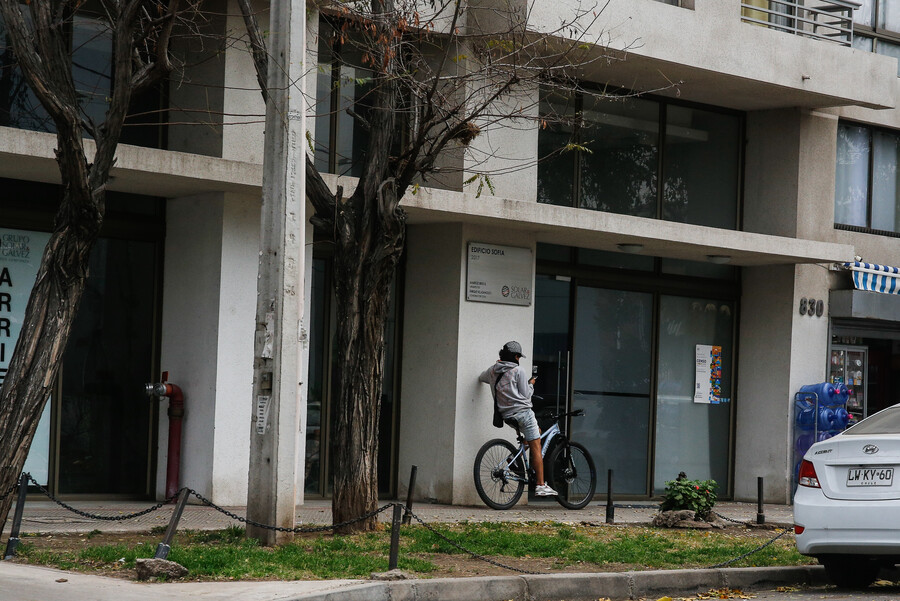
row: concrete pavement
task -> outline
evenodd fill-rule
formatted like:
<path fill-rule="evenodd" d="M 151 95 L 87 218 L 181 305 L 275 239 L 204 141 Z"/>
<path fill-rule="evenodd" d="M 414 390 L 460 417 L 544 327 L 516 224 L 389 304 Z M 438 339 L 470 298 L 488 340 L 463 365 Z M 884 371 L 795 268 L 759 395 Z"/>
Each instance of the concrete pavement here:
<path fill-rule="evenodd" d="M 0 561 L 0 601 L 45 601 L 63 599 L 70 601 L 121 601 L 195 599 L 215 601 L 382 601 L 541 601 L 658 598 L 662 596 L 688 596 L 722 587 L 758 589 L 790 584 L 821 584 L 825 577 L 820 567 L 760 568 L 735 568 L 711 570 L 679 570 L 614 573 L 533 575 L 447 579 L 430 579 L 384 582 L 354 580 L 279 582 L 141 583 Z M 553 502 L 534 502 L 506 511 L 494 511 L 487 508 L 423 504 L 413 505 L 413 512 L 426 523 L 473 521 L 548 521 L 604 524 L 606 505 L 594 502 L 581 511 L 568 511 Z M 153 527 L 166 525 L 174 507 L 166 506 L 150 514 L 126 521 L 97 521 L 76 514 L 49 501 L 28 499 L 24 507 L 22 533 L 145 531 Z M 209 507 L 189 504 L 183 516 L 179 529 L 220 529 L 239 522 Z M 152 504 L 114 501 L 78 501 L 70 504 L 82 512 L 118 517 L 144 509 Z M 312 500 L 297 508 L 298 525 L 327 525 L 331 520 L 330 500 Z M 649 502 L 639 502 L 615 509 L 615 523 L 647 523 L 656 512 L 656 506 Z M 750 503 L 720 503 L 716 508 L 719 514 L 736 521 L 755 522 L 757 506 Z M 791 506 L 765 505 L 766 523 L 789 526 L 792 520 Z M 227 508 L 237 515 L 244 516 L 244 508 Z M 390 520 L 390 511 L 382 512 L 379 519 Z"/>
<path fill-rule="evenodd" d="M 580 523 L 584 522 L 605 523 L 605 503 L 595 502 L 580 510 L 567 510 L 553 501 L 537 501 L 505 511 L 495 511 L 484 506 L 472 507 L 421 503 L 413 505 L 412 512 L 427 523 L 473 521 L 508 522 L 551 521 Z M 175 505 L 168 505 L 150 514 L 125 521 L 99 521 L 80 516 L 44 498 L 26 499 L 21 532 L 30 533 L 57 532 L 87 532 L 97 529 L 104 532 L 145 531 L 157 526 L 167 526 Z M 197 504 L 191 504 L 186 507 L 178 529 L 208 530 L 225 528 L 238 522 L 212 508 Z M 69 501 L 71 506 L 84 512 L 113 517 L 134 513 L 152 506 L 150 502 L 98 501 Z M 615 510 L 615 523 L 648 523 L 657 512 L 657 505 L 648 501 L 630 503 L 622 502 Z M 297 507 L 297 525 L 323 525 L 331 523 L 331 501 L 318 499 Z M 716 512 L 728 518 L 743 522 L 756 522 L 757 505 L 752 503 L 722 502 L 716 505 Z M 767 523 L 788 527 L 792 524 L 792 506 L 767 504 L 763 507 Z M 228 507 L 224 509 L 240 516 L 245 516 L 245 507 Z M 391 521 L 390 511 L 385 511 L 378 516 L 382 521 Z M 8 520 L 4 533 L 9 532 L 10 524 Z"/>

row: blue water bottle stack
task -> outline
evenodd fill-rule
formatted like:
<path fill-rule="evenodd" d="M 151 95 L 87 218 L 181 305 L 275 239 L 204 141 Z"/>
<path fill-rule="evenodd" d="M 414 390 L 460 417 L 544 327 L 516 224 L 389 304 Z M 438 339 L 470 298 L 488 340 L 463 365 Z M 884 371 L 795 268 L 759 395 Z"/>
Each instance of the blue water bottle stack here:
<path fill-rule="evenodd" d="M 824 383 L 802 386 L 795 396 L 795 419 L 794 423 L 796 460 L 794 474 L 796 483 L 802 458 L 814 443 L 829 439 L 846 428 L 850 420 L 846 405 L 851 391 L 843 384 Z"/>

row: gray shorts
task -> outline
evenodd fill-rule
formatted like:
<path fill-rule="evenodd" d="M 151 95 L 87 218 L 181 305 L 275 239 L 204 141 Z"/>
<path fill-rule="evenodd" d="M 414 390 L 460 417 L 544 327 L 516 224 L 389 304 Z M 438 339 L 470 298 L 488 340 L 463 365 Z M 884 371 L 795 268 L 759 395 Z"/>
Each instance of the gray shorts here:
<path fill-rule="evenodd" d="M 521 410 L 511 414 L 504 416 L 504 419 L 510 419 L 517 422 L 520 430 L 526 441 L 532 441 L 540 438 L 540 430 L 533 410 L 529 408 Z"/>

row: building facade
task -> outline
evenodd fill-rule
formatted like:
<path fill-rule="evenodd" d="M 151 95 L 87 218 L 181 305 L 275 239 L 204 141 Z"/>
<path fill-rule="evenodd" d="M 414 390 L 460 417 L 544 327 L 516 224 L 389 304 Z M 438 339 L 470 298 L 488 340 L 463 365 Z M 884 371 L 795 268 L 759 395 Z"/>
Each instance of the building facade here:
<path fill-rule="evenodd" d="M 762 0 L 611 0 L 587 34 L 605 41 L 609 58 L 584 67 L 578 93 L 546 85 L 524 87 L 507 100 L 520 117 L 484 128 L 453 172 L 402 200 L 409 217 L 407 251 L 397 279 L 388 329 L 379 454 L 379 489 L 384 496 L 405 495 L 410 465 L 418 466 L 416 498 L 456 504 L 479 504 L 471 474 L 476 451 L 492 437 L 490 391 L 476 380 L 506 340 L 519 340 L 538 377 L 539 406 L 585 409 L 566 428 L 593 453 L 599 473 L 598 496 L 606 495 L 605 471 L 612 468 L 617 498 L 653 498 L 679 473 L 719 482 L 720 497 L 754 499 L 757 477 L 765 477 L 767 501 L 790 503 L 794 465 L 794 396 L 800 386 L 839 378 L 856 387 L 859 417 L 900 401 L 900 296 L 853 289 L 849 272 L 837 266 L 854 260 L 900 266 L 900 113 L 897 109 L 900 1 L 869 0 L 856 9 L 842 0 L 797 3 Z M 126 132 L 109 188 L 109 217 L 92 261 L 90 282 L 56 387 L 27 466 L 57 493 L 159 498 L 164 490 L 167 421 L 165 406 L 143 397 L 142 383 L 158 380 L 161 369 L 186 392 L 181 481 L 221 505 L 245 504 L 254 416 L 252 389 L 264 112 L 250 57 L 242 44 L 209 45 L 187 40 L 182 50 L 193 66 L 152 97 Z M 28 294 L 31 260 L 46 241 L 59 191 L 52 129 L 11 69 L 2 69 L 8 85 L 0 85 L 0 229 L 9 283 L 0 278 L 1 368 L 15 340 L 15 313 Z M 309 6 L 306 82 L 315 163 L 332 184 L 353 189 L 367 134 L 344 108 L 365 94 L 365 68 L 327 33 L 334 20 Z M 298 463 L 306 499 L 329 495 L 332 304 L 329 248 L 307 231 L 305 311 L 301 331 L 305 369 Z M 73 46 L 83 53 L 85 86 L 103 90 L 104 42 L 87 20 L 73 29 Z M 236 2 L 210 3 L 210 33 L 229 40 L 244 31 Z M 533 3 L 530 28 L 547 32 L 578 9 L 577 0 Z M 697 354 L 713 352 L 722 369 L 713 383 L 697 374 Z M 476 194 L 477 173 L 490 173 L 491 193 Z M 520 279 L 494 291 L 500 269 Z"/>

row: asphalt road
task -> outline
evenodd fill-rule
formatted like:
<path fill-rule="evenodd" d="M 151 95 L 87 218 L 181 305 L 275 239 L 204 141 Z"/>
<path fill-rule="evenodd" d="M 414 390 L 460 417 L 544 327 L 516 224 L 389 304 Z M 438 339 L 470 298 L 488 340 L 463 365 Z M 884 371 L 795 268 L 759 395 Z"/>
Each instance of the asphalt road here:
<path fill-rule="evenodd" d="M 900 586 L 893 585 L 891 586 L 872 586 L 864 590 L 856 591 L 839 590 L 832 587 L 804 587 L 784 592 L 772 591 L 753 591 L 749 594 L 754 594 L 756 600 L 771 601 L 892 601 L 900 600 Z"/>

